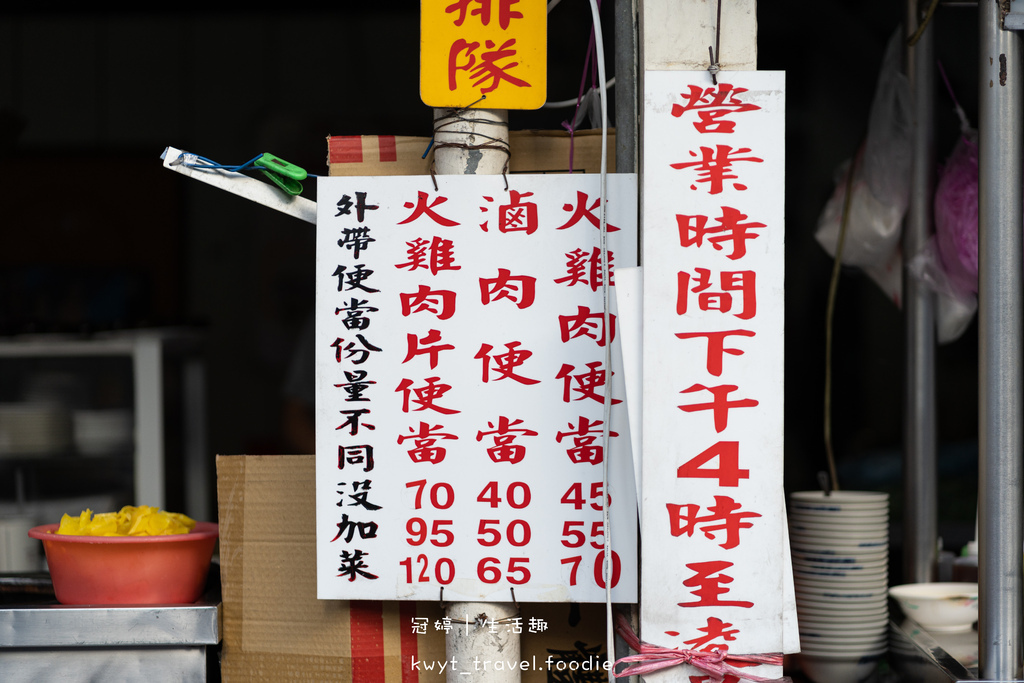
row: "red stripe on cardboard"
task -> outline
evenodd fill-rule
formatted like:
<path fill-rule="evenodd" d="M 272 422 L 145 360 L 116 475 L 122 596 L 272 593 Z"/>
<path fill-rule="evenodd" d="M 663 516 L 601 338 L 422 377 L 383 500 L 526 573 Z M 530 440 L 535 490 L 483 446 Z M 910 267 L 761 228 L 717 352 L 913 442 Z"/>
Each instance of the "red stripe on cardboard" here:
<path fill-rule="evenodd" d="M 381 601 L 351 601 L 350 606 L 350 618 L 352 673 L 352 681 L 360 683 L 385 683 L 383 605 Z"/>
<path fill-rule="evenodd" d="M 407 601 L 401 601 L 399 609 L 400 632 L 402 672 L 402 683 L 419 683 L 418 670 L 412 669 L 412 663 L 416 658 L 418 652 L 417 645 L 417 636 L 411 627 L 417 614 L 415 602 Z"/>
<path fill-rule="evenodd" d="M 361 163 L 363 160 L 362 143 L 362 136 L 331 136 L 329 146 L 329 159 L 330 163 Z"/>
<path fill-rule="evenodd" d="M 378 137 L 379 145 L 379 160 L 382 162 L 393 162 L 397 161 L 397 149 L 395 136 L 391 135 L 383 135 Z"/>

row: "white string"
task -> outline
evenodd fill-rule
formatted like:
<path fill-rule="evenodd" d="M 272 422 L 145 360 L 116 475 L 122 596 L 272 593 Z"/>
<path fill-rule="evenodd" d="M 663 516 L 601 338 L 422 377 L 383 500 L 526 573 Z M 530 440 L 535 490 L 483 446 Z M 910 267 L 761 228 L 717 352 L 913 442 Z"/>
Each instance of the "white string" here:
<path fill-rule="evenodd" d="M 611 579 L 613 572 L 608 486 L 610 451 L 610 431 L 612 396 L 612 383 L 611 350 L 612 344 L 610 320 L 610 292 L 609 288 L 610 270 L 608 261 L 606 195 L 607 169 L 607 94 L 603 42 L 599 7 L 596 0 L 590 0 L 595 38 L 596 56 L 601 96 L 601 132 L 600 195 L 600 247 L 602 282 L 605 351 L 605 392 L 603 404 L 602 444 L 604 454 L 602 472 L 603 479 L 602 492 L 604 498 L 602 502 L 604 539 L 603 573 L 605 585 L 606 627 L 607 650 L 610 661 L 615 661 L 614 628 Z"/>

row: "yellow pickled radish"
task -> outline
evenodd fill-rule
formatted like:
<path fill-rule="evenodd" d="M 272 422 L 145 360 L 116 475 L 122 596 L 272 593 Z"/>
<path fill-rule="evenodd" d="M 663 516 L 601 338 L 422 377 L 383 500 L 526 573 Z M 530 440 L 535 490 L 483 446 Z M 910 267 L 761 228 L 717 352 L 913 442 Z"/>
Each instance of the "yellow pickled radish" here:
<path fill-rule="evenodd" d="M 187 533 L 195 527 L 196 522 L 182 513 L 164 512 L 154 506 L 126 506 L 117 512 L 98 513 L 94 515 L 88 508 L 75 517 L 64 513 L 56 533 L 62 535 L 111 536 L 148 536 L 182 534 Z"/>

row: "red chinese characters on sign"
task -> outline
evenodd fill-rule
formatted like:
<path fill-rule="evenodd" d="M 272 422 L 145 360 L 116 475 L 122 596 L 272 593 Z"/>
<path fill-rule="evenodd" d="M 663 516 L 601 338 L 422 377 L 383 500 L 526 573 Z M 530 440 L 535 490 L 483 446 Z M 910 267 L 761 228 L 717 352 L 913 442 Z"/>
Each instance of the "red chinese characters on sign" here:
<path fill-rule="evenodd" d="M 671 163 L 671 167 L 678 170 L 693 170 L 697 177 L 695 183 L 706 184 L 709 194 L 721 194 L 725 188 L 725 181 L 738 180 L 739 176 L 733 166 L 738 163 L 763 163 L 764 159 L 749 155 L 751 149 L 746 147 L 734 148 L 730 145 L 718 144 L 713 148 L 701 146 L 698 151 L 691 150 L 689 154 L 695 161 Z M 731 188 L 740 191 L 748 189 L 744 183 L 731 183 Z M 690 184 L 690 190 L 697 190 L 697 184 Z"/>
<path fill-rule="evenodd" d="M 602 369 L 603 363 L 599 361 L 594 361 L 586 364 L 586 370 L 574 374 L 576 366 L 569 364 L 563 364 L 555 378 L 563 380 L 562 400 L 566 403 L 588 399 L 604 405 L 605 397 L 597 393 L 598 389 L 606 388 L 606 371 Z M 622 403 L 620 399 L 612 399 L 612 404 Z"/>
<path fill-rule="evenodd" d="M 723 572 L 734 565 L 726 561 L 709 561 L 707 562 L 687 563 L 686 567 L 694 573 L 691 577 L 683 581 L 683 585 L 694 590 L 690 591 L 698 600 L 677 604 L 681 607 L 735 607 L 750 608 L 755 603 L 745 600 L 725 600 L 721 597 L 731 591 L 727 586 L 733 582 L 735 578 Z"/>
<path fill-rule="evenodd" d="M 498 24 L 502 30 L 507 30 L 513 19 L 523 19 L 522 13 L 513 9 L 520 0 L 457 0 L 445 8 L 445 13 L 451 14 L 455 17 L 452 23 L 456 26 L 462 26 L 468 17 L 478 17 L 481 24 L 486 26 L 491 23 L 493 14 L 496 18 Z"/>
<path fill-rule="evenodd" d="M 440 352 L 455 350 L 454 345 L 441 343 L 442 339 L 440 331 L 432 328 L 427 334 L 421 337 L 412 333 L 407 334 L 407 354 L 402 362 L 406 363 L 418 356 L 424 355 L 428 357 L 430 369 L 434 369 L 438 366 Z"/>
<path fill-rule="evenodd" d="M 711 445 L 698 443 L 676 463 L 678 480 L 697 480 L 713 487 L 710 499 L 691 497 L 689 502 L 676 502 L 670 497 L 662 503 L 666 533 L 672 538 L 695 540 L 687 549 L 704 549 L 689 555 L 682 583 L 693 598 L 676 603 L 682 608 L 709 607 L 723 610 L 719 616 L 707 618 L 706 625 L 689 632 L 684 646 L 693 649 L 726 651 L 741 631 L 723 617 L 732 609 L 752 609 L 757 591 L 737 580 L 748 575 L 732 559 L 749 557 L 735 554 L 765 515 L 744 501 L 756 476 L 741 456 L 741 441 L 736 425 L 730 430 L 730 417 L 758 410 L 764 397 L 747 395 L 742 386 L 747 373 L 728 373 L 730 362 L 747 369 L 760 351 L 758 332 L 758 274 L 764 259 L 758 250 L 772 226 L 742 204 L 742 196 L 763 175 L 767 156 L 758 151 L 758 142 L 745 133 L 744 124 L 763 109 L 747 89 L 723 82 L 711 87 L 692 84 L 682 88 L 669 113 L 685 129 L 684 138 L 700 142 L 688 142 L 666 159 L 670 178 L 682 178 L 691 192 L 712 196 L 698 202 L 716 202 L 716 207 L 686 213 L 674 211 L 664 217 L 677 227 L 678 242 L 664 245 L 687 257 L 675 274 L 675 309 L 679 322 L 672 336 L 687 348 L 679 352 L 704 360 L 675 386 L 682 399 L 676 407 L 689 417 L 713 428 L 720 439 Z M 745 322 L 735 329 L 720 329 L 725 315 Z M 696 497 L 707 490 L 699 486 L 685 489 Z M 691 683 L 703 683 L 708 676 L 689 676 Z M 709 379 L 724 376 L 732 381 L 719 383 Z M 665 631 L 679 637 L 680 631 Z"/>
<path fill-rule="evenodd" d="M 570 287 L 582 284 L 595 292 L 602 286 L 604 269 L 602 263 L 601 252 L 600 248 L 594 248 L 589 253 L 581 249 L 566 253 L 566 276 L 554 280 L 555 283 Z M 609 250 L 608 257 L 609 285 L 614 287 L 614 254 Z"/>
<path fill-rule="evenodd" d="M 565 450 L 571 461 L 575 463 L 588 463 L 594 465 L 604 462 L 604 448 L 600 441 L 604 431 L 603 421 L 599 420 L 592 421 L 581 415 L 575 427 L 571 422 L 568 426 L 571 431 L 559 431 L 556 435 L 556 442 L 561 443 L 566 437 L 572 437 L 572 447 Z M 619 433 L 609 430 L 609 437 L 617 437 Z"/>
<path fill-rule="evenodd" d="M 747 88 L 735 88 L 730 84 L 722 82 L 715 87 L 703 88 L 696 85 L 690 85 L 687 93 L 679 93 L 684 102 L 672 104 L 671 115 L 675 117 L 682 117 L 693 111 L 697 117 L 693 122 L 694 128 L 700 133 L 734 133 L 736 122 L 727 117 L 742 113 L 760 110 L 759 106 L 741 100 L 740 96 L 748 92 Z"/>
<path fill-rule="evenodd" d="M 760 404 L 757 400 L 749 399 L 729 400 L 728 395 L 740 388 L 735 385 L 722 385 L 710 387 L 697 383 L 679 392 L 685 394 L 703 391 L 710 392 L 712 396 L 710 402 L 696 403 L 677 406 L 685 412 L 712 411 L 715 431 L 720 433 L 726 429 L 728 425 L 729 409 L 755 407 Z"/>
<path fill-rule="evenodd" d="M 514 36 L 503 39 L 499 44 L 492 39 L 477 40 L 467 39 L 463 37 L 453 41 L 448 51 L 447 69 L 448 89 L 453 92 L 459 88 L 461 78 L 466 77 L 481 94 L 486 94 L 495 90 L 504 83 L 521 88 L 528 88 L 531 84 L 516 75 L 517 59 L 517 40 Z M 513 8 L 520 0 L 459 0 L 445 7 L 445 13 L 452 16 L 452 25 L 462 28 L 469 23 L 485 27 L 495 25 L 502 31 L 508 31 L 513 21 L 523 19 L 523 14 Z"/>
<path fill-rule="evenodd" d="M 524 202 L 523 199 L 533 196 L 533 192 L 525 192 L 521 193 L 515 190 L 509 190 L 509 203 L 498 206 L 498 221 L 497 228 L 499 232 L 504 233 L 522 232 L 528 235 L 533 234 L 539 228 L 537 206 L 533 201 Z M 489 232 L 490 218 L 479 225 L 484 232 Z M 495 198 L 488 196 L 483 196 L 484 200 L 489 203 L 493 202 Z M 489 212 L 489 206 L 480 206 L 481 212 Z"/>
<path fill-rule="evenodd" d="M 420 95 L 425 104 L 434 107 L 473 107 L 486 99 L 488 103 L 480 105 L 496 109 L 536 109 L 542 105 L 546 96 L 547 10 L 542 0 L 430 0 L 421 3 L 420 40 Z"/>
<path fill-rule="evenodd" d="M 474 358 L 482 361 L 482 374 L 481 381 L 485 383 L 509 379 L 524 385 L 531 385 L 539 383 L 539 381 L 516 373 L 516 369 L 521 366 L 532 356 L 533 352 L 521 347 L 521 341 L 505 343 L 505 352 L 492 354 L 494 347 L 489 344 L 483 343 Z"/>
<path fill-rule="evenodd" d="M 412 271 L 419 269 L 428 269 L 432 275 L 437 275 L 441 271 L 451 271 L 460 270 L 461 266 L 455 264 L 454 249 L 454 244 L 452 240 L 434 236 L 430 241 L 418 237 L 407 243 L 408 261 L 395 265 L 396 268 Z"/>
<path fill-rule="evenodd" d="M 457 440 L 458 436 L 443 431 L 444 425 L 432 425 L 421 421 L 417 428 L 410 427 L 410 434 L 399 435 L 397 441 L 400 445 L 409 440 L 413 441 L 414 447 L 407 452 L 411 460 L 416 463 L 425 462 L 435 464 L 443 461 L 447 452 L 445 448 L 436 444 L 440 440 Z"/>
<path fill-rule="evenodd" d="M 496 424 L 492 422 L 488 422 L 489 431 L 478 431 L 476 441 L 482 441 L 485 436 L 492 436 L 493 446 L 486 449 L 489 458 L 496 463 L 506 462 L 512 464 L 520 463 L 525 457 L 526 453 L 525 445 L 513 442 L 520 436 L 538 436 L 536 431 L 522 427 L 523 421 L 519 419 L 510 420 L 504 416 L 500 416 Z"/>
<path fill-rule="evenodd" d="M 743 222 L 749 217 L 733 207 L 721 206 L 722 214 L 716 220 L 717 222 L 709 226 L 709 217 L 704 215 L 676 215 L 681 247 L 701 246 L 705 238 L 714 249 L 720 251 L 724 250 L 723 243 L 731 243 L 732 248 L 727 257 L 733 260 L 741 259 L 746 253 L 746 242 L 759 236 L 751 230 L 767 227 L 762 223 L 750 221 Z"/>
<path fill-rule="evenodd" d="M 589 195 L 582 191 L 577 191 L 575 204 L 567 203 L 563 205 L 563 210 L 571 215 L 564 224 L 556 228 L 558 230 L 568 229 L 574 226 L 582 220 L 586 220 L 594 227 L 600 229 L 600 214 L 595 212 L 600 205 L 600 198 L 596 198 L 588 205 L 589 199 Z M 619 228 L 606 222 L 606 226 L 607 232 L 614 232 L 619 230 Z"/>
<path fill-rule="evenodd" d="M 415 313 L 426 312 L 436 315 L 439 320 L 447 320 L 455 314 L 456 300 L 456 292 L 449 290 L 434 290 L 426 285 L 420 285 L 416 292 L 408 292 L 400 293 L 401 312 L 404 317 Z"/>
<path fill-rule="evenodd" d="M 636 539 L 617 540 L 608 577 L 603 574 L 603 508 L 611 503 L 601 484 L 601 464 L 625 472 L 615 450 L 630 446 L 622 406 L 603 417 L 604 398 L 611 390 L 612 366 L 604 350 L 621 330 L 605 310 L 599 288 L 608 281 L 597 228 L 601 210 L 595 181 L 510 176 L 507 188 L 501 178 L 431 179 L 407 177 L 372 180 L 367 194 L 353 191 L 364 179 L 337 178 L 325 184 L 319 217 L 335 224 L 318 234 L 316 343 L 317 469 L 330 468 L 331 480 L 318 479 L 318 573 L 321 598 L 414 599 L 441 586 L 460 596 L 482 595 L 510 585 L 546 600 L 550 585 L 565 585 L 572 599 L 595 600 L 607 580 L 617 595 L 635 593 L 635 570 L 628 558 Z M 609 240 L 621 265 L 635 262 L 636 239 L 622 239 L 634 207 L 635 177 L 611 179 L 612 220 L 624 228 Z M 480 3 L 465 4 L 464 25 L 480 20 Z M 633 492 L 613 492 L 627 499 L 626 509 L 634 509 Z M 491 22 L 497 22 L 497 3 L 491 3 Z M 573 567 L 557 562 L 564 553 Z M 616 523 L 626 516 L 614 509 Z"/>
<path fill-rule="evenodd" d="M 425 384 L 421 386 L 414 386 L 414 382 L 409 379 L 403 379 L 395 390 L 402 393 L 402 411 L 408 413 L 411 405 L 416 405 L 410 410 L 415 411 L 431 410 L 438 413 L 448 415 L 458 413 L 462 411 L 440 406 L 435 402 L 442 399 L 444 395 L 452 389 L 451 385 L 441 382 L 439 377 L 429 377 L 424 380 Z"/>
<path fill-rule="evenodd" d="M 486 305 L 505 298 L 515 304 L 518 309 L 527 309 L 534 303 L 536 295 L 536 277 L 523 275 L 513 275 L 509 269 L 499 268 L 497 277 L 491 278 L 479 278 L 482 305 Z"/>
<path fill-rule="evenodd" d="M 729 497 L 715 495 L 715 504 L 706 508 L 708 514 L 700 515 L 701 506 L 696 504 L 667 504 L 671 535 L 676 536 L 686 535 L 691 537 L 698 529 L 707 538 L 713 540 L 726 550 L 736 547 L 739 543 L 739 530 L 752 528 L 753 523 L 745 520 L 761 517 L 760 513 L 739 511 L 742 506 Z M 724 532 L 724 538 L 718 538 L 718 532 Z"/>
<path fill-rule="evenodd" d="M 589 307 L 579 306 L 575 314 L 559 315 L 559 326 L 561 339 L 563 343 L 577 338 L 584 337 L 594 340 L 598 346 L 603 346 L 608 342 L 605 332 L 604 311 L 592 311 Z M 616 320 L 614 315 L 609 315 L 610 338 L 614 342 Z"/>
<path fill-rule="evenodd" d="M 398 222 L 399 225 L 408 224 L 424 216 L 428 218 L 438 225 L 446 227 L 450 227 L 460 225 L 455 221 L 447 218 L 434 211 L 435 208 L 447 202 L 448 198 L 439 195 L 437 198 L 431 201 L 427 192 L 422 191 L 418 191 L 416 202 L 408 202 L 404 203 L 405 208 L 413 209 L 410 215 L 403 220 Z"/>
<path fill-rule="evenodd" d="M 695 637 L 684 642 L 690 649 L 703 649 L 711 645 L 718 637 L 727 642 L 734 641 L 740 629 L 732 628 L 734 624 L 725 622 L 715 617 L 709 617 L 705 626 L 695 629 L 705 635 Z"/>
<path fill-rule="evenodd" d="M 483 95 L 496 90 L 503 81 L 518 87 L 530 87 L 529 83 L 513 75 L 512 72 L 518 64 L 514 59 L 517 51 L 515 47 L 516 38 L 505 40 L 499 47 L 493 40 L 485 40 L 482 51 L 480 42 L 475 41 L 471 42 L 460 38 L 453 43 L 449 52 L 448 69 L 449 90 L 457 90 L 459 71 L 466 72 L 474 87 L 477 87 Z"/>
<path fill-rule="evenodd" d="M 708 373 L 716 377 L 721 376 L 723 368 L 723 360 L 725 354 L 736 356 L 744 355 L 744 351 L 737 348 L 725 346 L 725 339 L 731 336 L 752 337 L 756 336 L 752 330 L 737 329 L 719 331 L 676 333 L 675 336 L 679 339 L 685 340 L 699 338 L 707 338 L 706 368 Z"/>
<path fill-rule="evenodd" d="M 717 283 L 710 269 L 697 267 L 694 272 L 680 271 L 677 275 L 677 288 L 676 311 L 678 315 L 686 315 L 690 306 L 690 294 L 696 294 L 697 307 L 702 311 L 718 311 L 722 313 L 731 313 L 744 321 L 755 317 L 757 310 L 756 272 L 751 270 L 735 271 L 722 271 L 717 274 Z M 739 310 L 734 312 L 734 293 L 738 294 Z M 720 288 L 713 291 L 712 284 L 716 284 Z"/>

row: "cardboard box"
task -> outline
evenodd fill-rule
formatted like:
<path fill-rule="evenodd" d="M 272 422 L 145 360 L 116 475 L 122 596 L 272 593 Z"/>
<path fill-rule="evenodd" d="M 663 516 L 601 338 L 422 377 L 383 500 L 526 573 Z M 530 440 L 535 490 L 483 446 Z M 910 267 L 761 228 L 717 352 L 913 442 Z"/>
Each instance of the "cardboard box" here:
<path fill-rule="evenodd" d="M 444 660 L 444 639 L 430 629 L 424 637 L 412 634 L 409 624 L 416 615 L 441 618 L 440 610 L 430 604 L 330 601 L 316 599 L 315 544 L 315 473 L 313 456 L 234 456 L 217 458 L 223 620 L 222 681 L 390 681 L 408 683 L 419 678 L 402 676 L 403 658 Z"/>
<path fill-rule="evenodd" d="M 223 617 L 221 671 L 223 682 L 323 681 L 361 683 L 414 683 L 443 680 L 439 665 L 446 660 L 444 632 L 438 628 L 444 615 L 440 603 L 318 600 L 316 596 L 315 543 L 315 465 L 313 456 L 217 456 L 217 472 Z M 569 673 L 590 674 L 604 652 L 604 605 L 522 604 L 521 669 L 523 683 L 545 683 L 549 680 L 574 680 Z M 416 620 L 428 625 L 423 633 L 414 633 Z"/>
<path fill-rule="evenodd" d="M 430 145 L 430 138 L 426 137 L 364 135 L 360 136 L 331 136 L 327 137 L 329 176 L 429 175 L 433 157 L 433 149 L 424 157 Z M 572 138 L 567 131 L 510 131 L 510 173 L 568 173 L 570 168 L 570 149 L 573 172 L 595 173 L 600 172 L 601 130 L 576 131 Z M 607 143 L 608 155 L 607 168 L 610 173 L 615 169 L 615 130 L 609 130 Z"/>

